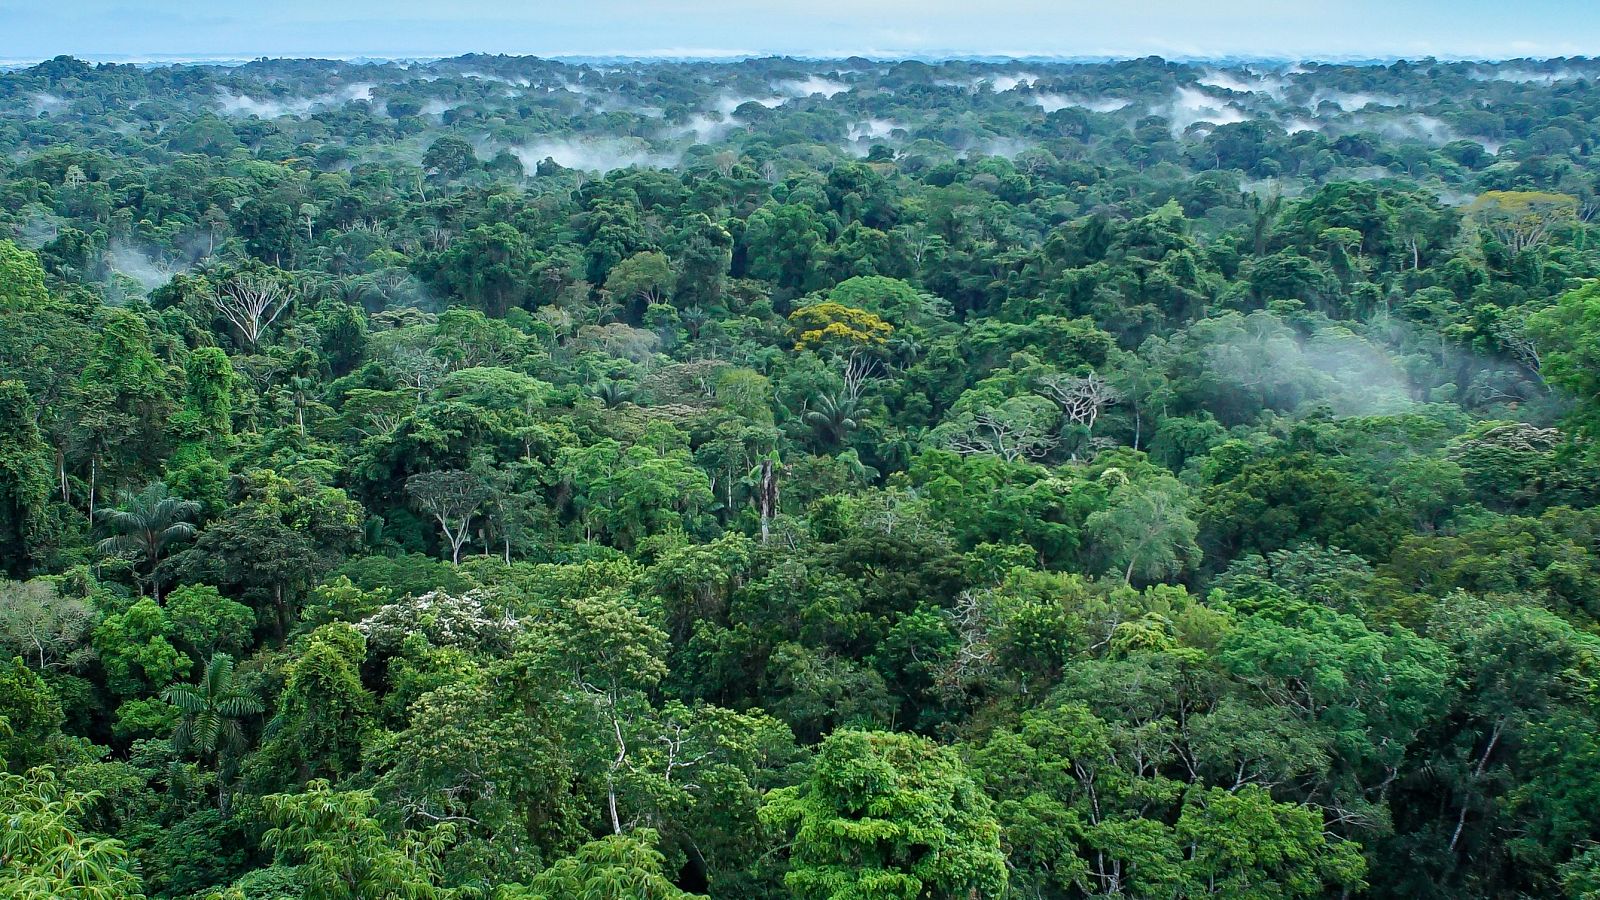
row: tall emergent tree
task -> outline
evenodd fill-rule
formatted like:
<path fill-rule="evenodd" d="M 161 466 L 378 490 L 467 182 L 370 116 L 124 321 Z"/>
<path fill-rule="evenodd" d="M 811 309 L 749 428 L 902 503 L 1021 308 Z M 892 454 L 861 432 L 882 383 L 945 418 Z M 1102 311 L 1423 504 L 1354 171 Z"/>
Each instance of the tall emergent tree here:
<path fill-rule="evenodd" d="M 789 835 L 790 867 L 784 881 L 797 897 L 873 900 L 928 897 L 995 898 L 1003 896 L 1007 880 L 1005 858 L 1000 847 L 1000 831 L 989 802 L 952 750 L 911 735 L 847 730 L 834 733 L 821 744 L 810 778 L 801 785 L 770 791 L 761 812 L 764 823 Z"/>

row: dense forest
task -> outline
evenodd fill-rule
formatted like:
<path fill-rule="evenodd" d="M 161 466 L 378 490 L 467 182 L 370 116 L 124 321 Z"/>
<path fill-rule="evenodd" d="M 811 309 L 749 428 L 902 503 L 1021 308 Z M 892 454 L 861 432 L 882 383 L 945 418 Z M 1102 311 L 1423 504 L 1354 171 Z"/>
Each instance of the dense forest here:
<path fill-rule="evenodd" d="M 93 65 L 65 57 L 0 73 L 0 895 L 23 900 L 540 900 L 624 898 L 1600 898 L 1600 280 L 1600 61 L 1384 64 L 830 60 L 655 62 L 469 56 L 427 63 L 269 60 L 223 65 Z"/>

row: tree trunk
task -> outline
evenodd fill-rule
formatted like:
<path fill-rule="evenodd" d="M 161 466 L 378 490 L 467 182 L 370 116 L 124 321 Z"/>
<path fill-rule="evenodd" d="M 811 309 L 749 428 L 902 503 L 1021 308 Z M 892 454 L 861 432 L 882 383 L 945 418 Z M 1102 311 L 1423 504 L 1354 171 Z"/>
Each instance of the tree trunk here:
<path fill-rule="evenodd" d="M 1472 774 L 1471 783 L 1475 784 L 1481 776 L 1502 732 L 1504 720 L 1497 722 L 1491 734 L 1490 739 Z M 1449 851 L 1454 852 L 1464 828 L 1465 819 L 1469 810 L 1463 801 L 1449 846 Z"/>
<path fill-rule="evenodd" d="M 618 812 L 615 780 L 616 774 L 626 762 L 627 754 L 627 747 L 620 726 L 620 722 L 616 717 L 615 699 L 614 695 L 611 699 L 611 709 L 612 723 L 618 748 L 618 752 L 608 775 L 608 806 L 614 834 L 621 835 L 622 831 Z"/>
<path fill-rule="evenodd" d="M 757 497 L 760 519 L 761 541 L 766 544 L 770 539 L 770 521 L 776 514 L 779 498 L 778 482 L 773 461 L 769 458 L 762 461 L 760 482 Z"/>
<path fill-rule="evenodd" d="M 282 583 L 274 585 L 274 604 L 277 621 L 277 637 L 281 641 L 287 633 L 288 612 Z"/>

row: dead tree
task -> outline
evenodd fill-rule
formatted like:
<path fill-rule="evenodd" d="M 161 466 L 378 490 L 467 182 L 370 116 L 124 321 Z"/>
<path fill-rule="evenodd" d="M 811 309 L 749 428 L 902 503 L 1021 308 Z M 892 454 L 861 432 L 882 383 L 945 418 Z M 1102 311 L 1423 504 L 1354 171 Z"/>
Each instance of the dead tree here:
<path fill-rule="evenodd" d="M 991 410 L 982 410 L 974 414 L 968 428 L 951 434 L 948 439 L 948 447 L 961 455 L 984 453 L 998 456 L 1010 462 L 1026 459 L 1038 459 L 1047 455 L 1058 443 L 1057 437 L 1043 430 L 1035 423 L 1019 417 L 1008 417 Z"/>
<path fill-rule="evenodd" d="M 760 526 L 762 543 L 767 543 L 770 538 L 770 522 L 776 516 L 779 504 L 779 491 L 776 468 L 772 459 L 768 458 L 762 461 L 760 468 L 760 478 L 756 498 L 760 521 Z"/>
<path fill-rule="evenodd" d="M 1123 400 L 1123 394 L 1097 373 L 1092 372 L 1085 376 L 1050 376 L 1040 380 L 1041 391 L 1061 407 L 1064 415 L 1070 423 L 1083 426 L 1091 432 L 1099 416 L 1109 407 Z"/>
<path fill-rule="evenodd" d="M 842 375 L 846 396 L 853 401 L 859 399 L 865 387 L 866 381 L 875 374 L 878 368 L 878 361 L 870 355 L 857 350 L 841 357 L 842 365 Z"/>
<path fill-rule="evenodd" d="M 213 308 L 236 328 L 247 349 L 255 350 L 261 336 L 293 302 L 293 296 L 278 279 L 266 276 L 238 276 L 213 289 L 210 298 Z"/>

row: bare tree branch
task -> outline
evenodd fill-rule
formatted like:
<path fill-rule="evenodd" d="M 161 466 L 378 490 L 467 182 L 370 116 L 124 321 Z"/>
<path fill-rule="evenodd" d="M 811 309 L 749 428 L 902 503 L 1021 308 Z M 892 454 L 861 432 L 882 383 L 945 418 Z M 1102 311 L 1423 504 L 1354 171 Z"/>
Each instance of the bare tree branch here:
<path fill-rule="evenodd" d="M 268 276 L 252 276 L 240 275 L 213 289 L 210 298 L 213 308 L 235 327 L 248 349 L 255 350 L 263 333 L 292 303 L 294 298 L 278 279 Z"/>

